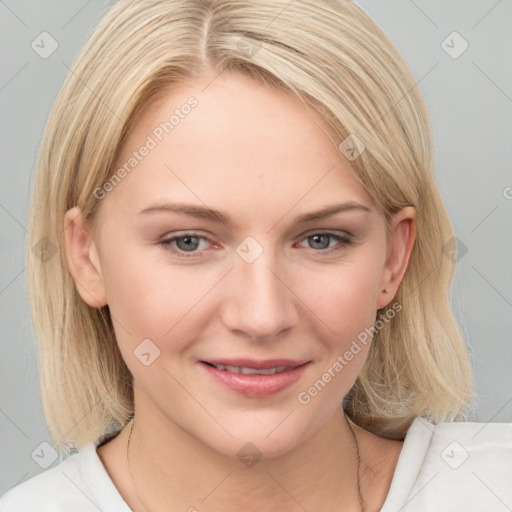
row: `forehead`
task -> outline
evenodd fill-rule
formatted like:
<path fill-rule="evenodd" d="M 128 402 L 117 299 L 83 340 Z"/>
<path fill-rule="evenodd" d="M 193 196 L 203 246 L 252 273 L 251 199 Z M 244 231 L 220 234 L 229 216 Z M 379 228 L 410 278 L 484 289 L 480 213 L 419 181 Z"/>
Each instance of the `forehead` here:
<path fill-rule="evenodd" d="M 295 209 L 298 214 L 306 209 L 345 200 L 357 200 L 371 204 L 371 198 L 350 173 L 350 164 L 338 151 L 318 114 L 307 108 L 297 99 L 283 92 L 266 87 L 239 73 L 225 73 L 211 82 L 184 84 L 160 93 L 141 115 L 123 147 L 115 169 L 125 168 L 124 176 L 107 195 L 105 203 L 131 209 L 143 209 L 152 201 L 172 200 L 205 205 L 214 209 L 232 210 L 233 214 L 256 212 L 261 219 L 268 211 L 274 220 L 277 213 Z"/>

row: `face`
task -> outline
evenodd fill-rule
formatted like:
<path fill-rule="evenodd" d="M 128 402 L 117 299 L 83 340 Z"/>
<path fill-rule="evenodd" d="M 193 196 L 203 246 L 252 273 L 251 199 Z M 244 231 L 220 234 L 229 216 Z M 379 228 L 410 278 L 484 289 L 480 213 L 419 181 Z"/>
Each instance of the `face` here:
<path fill-rule="evenodd" d="M 374 324 L 377 310 L 390 302 L 405 270 L 410 229 L 405 215 L 395 220 L 394 231 L 402 251 L 388 256 L 384 219 L 366 191 L 350 174 L 350 166 L 323 129 L 320 119 L 289 96 L 262 86 L 241 75 L 224 73 L 208 86 L 191 84 L 164 94 L 146 110 L 131 133 L 117 164 L 131 169 L 102 190 L 99 212 L 93 226 L 82 225 L 67 234 L 68 260 L 83 299 L 94 306 L 108 303 L 121 353 L 134 377 L 137 412 L 186 433 L 225 455 L 234 455 L 249 441 L 269 458 L 293 449 L 326 425 L 360 372 L 371 343 L 359 343 L 359 352 L 352 349 L 354 340 Z M 90 263 L 76 264 L 80 230 L 88 234 L 87 253 Z M 165 123 L 179 109 L 171 131 Z M 196 99 L 194 106 L 183 108 L 190 96 Z"/>

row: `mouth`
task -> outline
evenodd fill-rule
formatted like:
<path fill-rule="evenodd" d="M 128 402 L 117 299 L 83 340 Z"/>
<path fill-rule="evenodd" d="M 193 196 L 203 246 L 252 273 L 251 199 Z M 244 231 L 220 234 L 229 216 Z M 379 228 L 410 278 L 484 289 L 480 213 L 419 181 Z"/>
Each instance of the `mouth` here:
<path fill-rule="evenodd" d="M 307 366 L 312 361 L 304 360 L 276 359 L 261 361 L 242 359 L 232 359 L 228 360 L 200 360 L 201 365 L 217 382 L 246 397 L 259 398 L 270 396 L 283 390 L 298 380 Z"/>
<path fill-rule="evenodd" d="M 238 366 L 219 364 L 215 364 L 207 362 L 203 362 L 219 370 L 246 375 L 273 375 L 278 373 L 282 373 L 286 371 L 292 370 L 296 366 L 279 366 L 267 368 L 256 368 L 245 366 Z"/>

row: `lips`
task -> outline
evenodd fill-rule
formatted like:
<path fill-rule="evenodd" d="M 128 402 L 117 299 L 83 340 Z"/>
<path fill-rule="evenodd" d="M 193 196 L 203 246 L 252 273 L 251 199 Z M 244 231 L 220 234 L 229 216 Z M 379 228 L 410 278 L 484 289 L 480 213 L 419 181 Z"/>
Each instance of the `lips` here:
<path fill-rule="evenodd" d="M 298 380 L 310 362 L 306 360 L 277 359 L 267 360 L 239 359 L 212 359 L 200 361 L 202 367 L 219 383 L 247 397 L 260 398 L 273 395 L 283 390 Z"/>
<path fill-rule="evenodd" d="M 252 375 L 256 374 L 265 375 L 272 375 L 277 373 L 281 373 L 284 371 L 288 371 L 294 368 L 293 366 L 281 366 L 266 368 L 254 368 L 243 366 L 234 366 L 230 365 L 216 364 L 218 365 L 213 365 L 216 369 L 228 371 L 232 373 L 237 373 L 245 375 Z"/>
<path fill-rule="evenodd" d="M 294 368 L 308 362 L 308 360 L 296 360 L 280 358 L 280 359 L 259 360 L 246 358 L 234 358 L 230 359 L 208 359 L 201 362 L 209 363 L 213 365 L 218 365 L 240 367 L 244 367 L 256 369 L 263 369 L 274 368 L 282 366 Z"/>

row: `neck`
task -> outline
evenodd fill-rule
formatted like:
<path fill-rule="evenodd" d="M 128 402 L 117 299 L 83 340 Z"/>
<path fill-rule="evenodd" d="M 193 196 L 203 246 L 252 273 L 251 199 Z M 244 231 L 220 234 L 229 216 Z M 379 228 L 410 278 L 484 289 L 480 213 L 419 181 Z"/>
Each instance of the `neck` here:
<path fill-rule="evenodd" d="M 126 426 L 131 432 L 129 447 L 129 471 L 135 493 L 134 511 L 153 512 L 160 510 L 195 510 L 252 511 L 283 510 L 287 511 L 326 510 L 363 511 L 360 493 L 359 464 L 357 440 L 340 406 L 319 431 L 295 448 L 280 456 L 249 462 L 226 456 L 212 449 L 168 419 L 160 417 L 156 420 L 146 411 L 137 410 L 133 423 Z"/>

